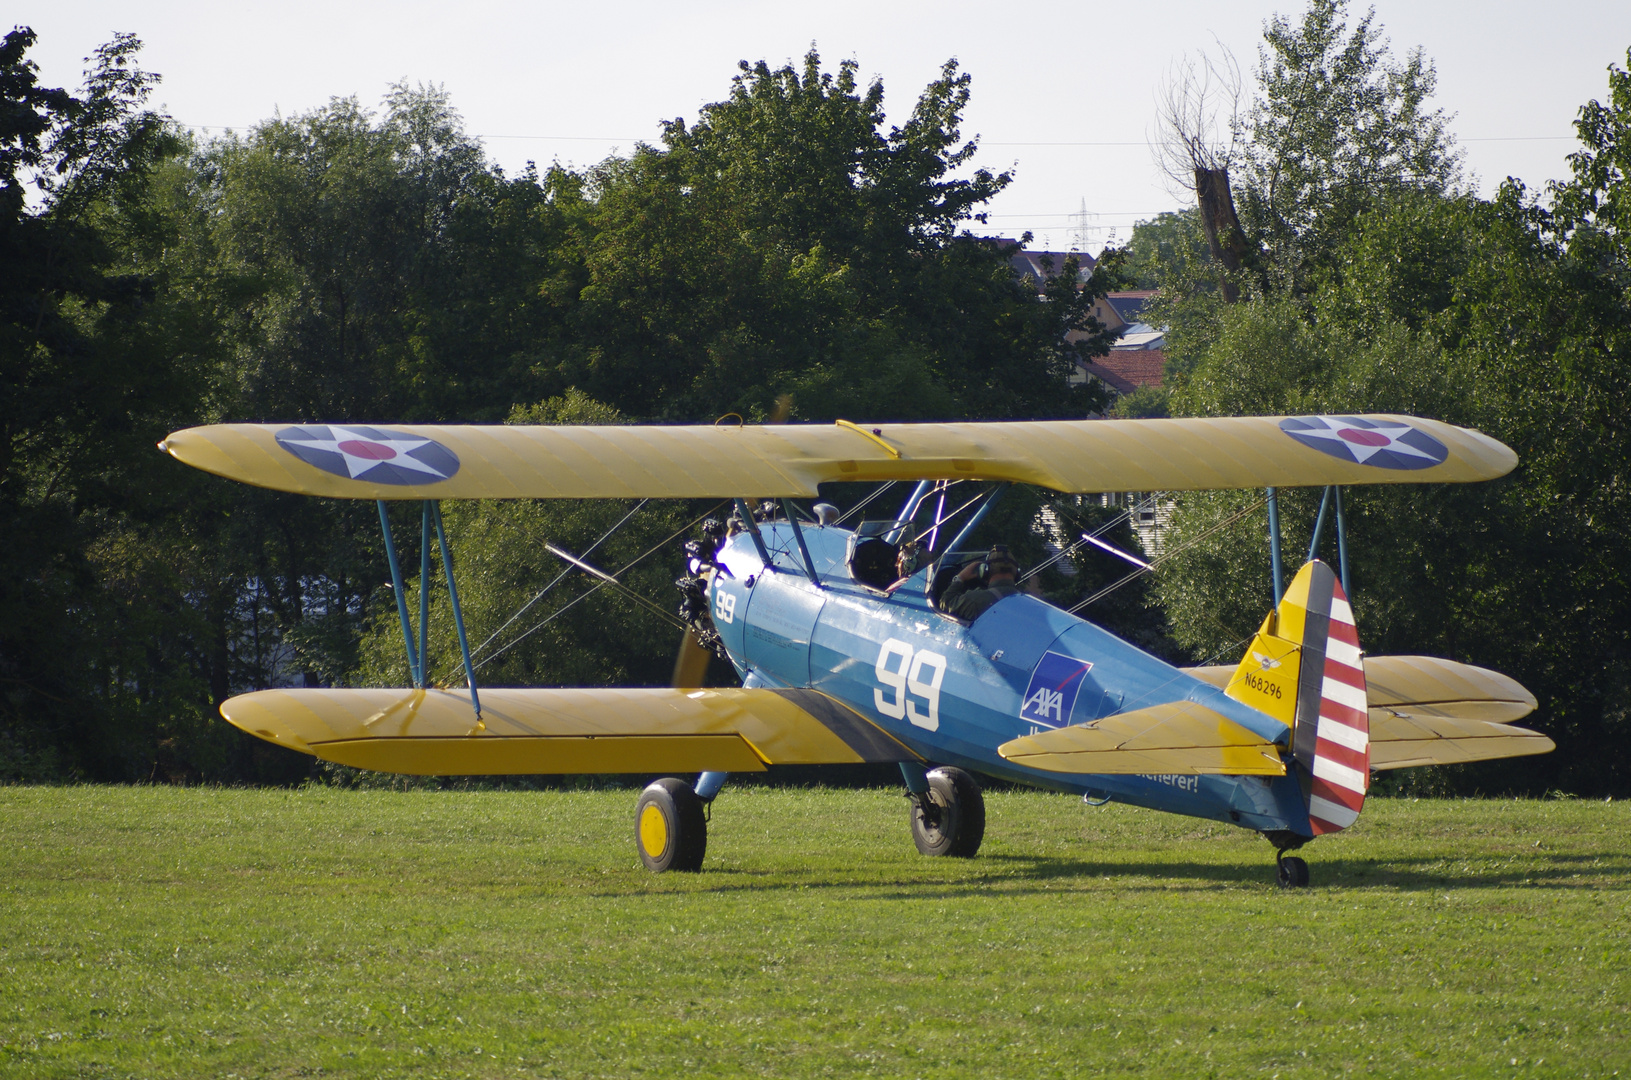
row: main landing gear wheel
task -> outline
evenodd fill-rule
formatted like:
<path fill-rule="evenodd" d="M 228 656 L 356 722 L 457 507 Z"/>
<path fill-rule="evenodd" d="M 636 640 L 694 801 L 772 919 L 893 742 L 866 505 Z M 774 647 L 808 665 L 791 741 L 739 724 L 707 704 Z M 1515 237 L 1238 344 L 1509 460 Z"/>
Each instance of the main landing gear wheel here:
<path fill-rule="evenodd" d="M 1290 889 L 1307 887 L 1309 883 L 1309 866 L 1301 857 L 1281 855 L 1277 860 L 1277 879 L 1280 887 Z"/>
<path fill-rule="evenodd" d="M 688 783 L 678 778 L 662 778 L 644 788 L 637 804 L 635 818 L 635 842 L 642 861 L 649 871 L 700 871 L 705 855 L 707 840 L 707 825 L 702 801 Z"/>
<path fill-rule="evenodd" d="M 954 767 L 942 767 L 927 773 L 929 792 L 911 798 L 910 824 L 914 841 L 919 853 L 932 856 L 974 857 L 983 841 L 985 815 L 981 790 L 971 774 Z"/>

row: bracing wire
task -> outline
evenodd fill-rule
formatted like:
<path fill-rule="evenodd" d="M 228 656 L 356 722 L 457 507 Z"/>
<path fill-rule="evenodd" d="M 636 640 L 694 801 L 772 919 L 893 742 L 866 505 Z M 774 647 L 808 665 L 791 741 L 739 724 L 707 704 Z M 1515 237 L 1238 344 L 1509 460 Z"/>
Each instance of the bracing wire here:
<path fill-rule="evenodd" d="M 948 514 L 935 520 L 932 524 L 919 531 L 914 538 L 914 542 L 920 541 L 925 536 L 935 531 L 987 495 L 989 492 L 981 492 L 971 498 Z"/>
<path fill-rule="evenodd" d="M 1018 582 L 1021 583 L 1067 557 L 1089 542 L 1089 537 L 1096 539 L 1125 522 L 1131 520 L 1133 515 L 1154 504 L 1156 496 L 1152 495 L 1146 499 L 1132 505 L 1126 510 L 1102 524 L 1092 532 L 1084 534 L 1083 538 L 1060 550 L 1019 577 Z"/>
<path fill-rule="evenodd" d="M 620 576 L 657 551 L 669 545 L 676 539 L 692 529 L 726 505 L 728 500 L 722 500 L 699 515 L 661 541 L 644 552 L 615 572 L 614 576 Z"/>
<path fill-rule="evenodd" d="M 473 651 L 473 655 L 478 655 L 484 650 L 510 626 L 546 595 L 570 573 L 570 567 L 563 570 L 537 594 L 519 609 Z M 585 557 L 600 546 L 633 517 L 650 499 L 642 498 L 615 524 L 584 552 Z M 482 664 L 476 664 L 478 670 Z"/>
<path fill-rule="evenodd" d="M 527 630 L 495 650 L 489 655 L 475 664 L 477 671 L 544 627 L 607 584 L 598 580 L 595 584 Z M 674 540 L 688 532 L 701 522 L 721 509 L 726 503 L 721 501 L 691 520 L 661 541 L 649 548 L 618 570 L 613 576 L 620 577 L 654 553 L 670 545 Z M 571 572 L 569 568 L 557 576 L 557 581 Z M 613 529 L 620 528 L 624 522 L 620 522 Z M 605 536 L 595 546 L 604 541 Z"/>
<path fill-rule="evenodd" d="M 842 515 L 834 522 L 835 526 L 841 524 L 857 513 L 896 485 L 898 481 L 890 481 L 881 485 L 864 499 Z"/>
<path fill-rule="evenodd" d="M 1141 576 L 1157 569 L 1170 559 L 1194 546 L 1222 529 L 1235 523 L 1267 502 L 1266 497 L 1258 499 L 1176 548 L 1164 552 L 1153 560 L 1148 567 L 1141 567 L 1094 593 L 1066 610 L 1071 614 L 1075 614 Z"/>
<path fill-rule="evenodd" d="M 478 672 L 489 663 L 498 658 L 511 648 L 546 626 L 597 591 L 607 583 L 603 581 L 598 581 L 588 589 L 503 646 L 474 665 Z"/>

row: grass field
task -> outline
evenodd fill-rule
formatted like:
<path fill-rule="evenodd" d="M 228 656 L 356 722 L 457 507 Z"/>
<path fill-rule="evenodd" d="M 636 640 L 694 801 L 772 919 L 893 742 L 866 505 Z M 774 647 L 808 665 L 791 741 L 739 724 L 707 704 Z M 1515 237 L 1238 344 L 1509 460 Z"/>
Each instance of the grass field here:
<path fill-rule="evenodd" d="M 1622 803 L 1373 800 L 1355 829 L 1306 848 L 1316 887 L 1297 893 L 1275 889 L 1270 846 L 1237 829 L 1040 793 L 989 793 L 987 846 L 974 861 L 923 859 L 911 848 L 903 799 L 891 792 L 729 788 L 717 803 L 704 873 L 647 875 L 631 848 L 633 791 L 532 793 L 0 787 L 0 1077 L 595 1076 L 953 1077 L 1148 1076 L 1631 1076 L 1631 808 Z"/>

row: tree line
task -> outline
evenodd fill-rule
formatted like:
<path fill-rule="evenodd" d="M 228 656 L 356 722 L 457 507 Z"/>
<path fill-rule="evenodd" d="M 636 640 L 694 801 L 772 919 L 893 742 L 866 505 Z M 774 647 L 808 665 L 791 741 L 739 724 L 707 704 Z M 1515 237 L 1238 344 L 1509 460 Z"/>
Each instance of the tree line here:
<path fill-rule="evenodd" d="M 221 482 L 165 459 L 154 447 L 172 429 L 211 421 L 542 422 L 713 422 L 717 417 L 922 420 L 1084 415 L 1106 404 L 1102 392 L 1068 381 L 1077 361 L 1106 345 L 1072 259 L 1041 283 L 1012 273 L 1013 245 L 978 237 L 981 207 L 1012 179 L 972 165 L 975 146 L 958 132 L 971 80 L 949 62 L 896 126 L 886 122 L 882 82 L 860 85 L 853 61 L 828 70 L 813 51 L 798 65 L 741 64 L 723 100 L 662 126 L 659 140 L 585 170 L 529 168 L 511 177 L 488 161 L 439 87 L 394 85 L 376 115 L 354 99 L 203 140 L 146 107 L 157 76 L 140 69 L 138 39 L 122 34 L 97 52 L 79 92 L 41 87 L 27 53 L 35 35 L 19 28 L 0 44 L 0 424 L 0 778 L 245 781 L 298 779 L 309 764 L 231 730 L 215 713 L 226 696 L 271 685 L 404 680 L 387 569 L 373 506 L 302 499 Z M 665 682 L 676 640 L 661 620 L 607 591 L 552 616 L 554 596 L 508 628 L 504 621 L 560 569 L 539 561 L 539 534 L 582 551 L 629 506 L 449 506 L 475 632 L 504 628 L 484 677 L 544 683 Z M 610 558 L 653 548 L 705 507 L 645 507 L 601 554 Z M 679 538 L 632 571 L 637 588 L 667 607 Z M 417 559 L 417 522 L 401 511 L 406 559 Z"/>
<path fill-rule="evenodd" d="M 977 168 L 959 128 L 972 84 L 949 62 L 897 126 L 886 121 L 882 83 L 859 84 L 854 64 L 741 65 L 722 100 L 662 125 L 658 140 L 584 170 L 495 168 L 437 87 L 395 85 L 377 115 L 352 100 L 205 140 L 146 108 L 156 76 L 139 69 L 137 39 L 120 35 L 98 52 L 79 91 L 39 87 L 23 29 L 0 45 L 0 418 L 0 778 L 296 782 L 311 764 L 230 729 L 214 712 L 225 696 L 272 684 L 400 684 L 406 676 L 374 507 L 250 490 L 175 465 L 152 447 L 168 430 L 213 421 L 709 422 L 731 412 L 747 418 L 937 420 L 1395 410 L 1478 427 L 1518 450 L 1519 470 L 1490 485 L 1350 489 L 1346 494 L 1356 609 L 1368 650 L 1441 654 L 1507 671 L 1538 693 L 1558 754 L 1398 780 L 1423 790 L 1624 791 L 1631 670 L 1626 432 L 1619 378 L 1631 339 L 1631 75 L 1611 68 L 1608 96 L 1581 109 L 1571 178 L 1533 194 L 1514 179 L 1484 200 L 1468 184 L 1420 51 L 1395 59 L 1369 14 L 1352 25 L 1340 0 L 1312 0 L 1301 16 L 1270 19 L 1250 87 L 1227 58 L 1191 65 L 1163 110 L 1180 153 L 1167 164 L 1196 191 L 1196 208 L 1145 223 L 1083 285 L 1069 262 L 1043 282 L 1015 277 L 1006 245 L 984 237 L 983 208 L 1013 177 Z M 494 683 L 663 683 L 676 641 L 670 627 L 624 596 L 560 574 L 539 538 L 583 552 L 631 513 L 598 555 L 643 594 L 666 604 L 675 541 L 709 504 L 465 503 L 446 508 L 483 675 Z M 1209 492 L 1180 498 L 1163 571 L 1086 613 L 1173 660 L 1235 659 L 1270 603 L 1262 511 L 1205 538 L 1203 532 L 1259 495 Z M 1090 304 L 1118 284 L 1160 289 L 1152 320 L 1169 328 L 1166 386 L 1114 401 L 1068 375 L 1109 343 Z M 994 526 L 1040 556 L 1028 524 L 1043 505 L 1081 525 L 1112 512 L 1030 491 L 1004 502 Z M 1048 587 L 1074 599 L 1121 575 L 1081 553 Z M 1288 551 L 1307 545 L 1318 492 L 1283 492 Z M 449 611 L 433 602 L 433 674 L 456 668 Z M 417 561 L 417 512 L 396 522 L 408 562 Z"/>

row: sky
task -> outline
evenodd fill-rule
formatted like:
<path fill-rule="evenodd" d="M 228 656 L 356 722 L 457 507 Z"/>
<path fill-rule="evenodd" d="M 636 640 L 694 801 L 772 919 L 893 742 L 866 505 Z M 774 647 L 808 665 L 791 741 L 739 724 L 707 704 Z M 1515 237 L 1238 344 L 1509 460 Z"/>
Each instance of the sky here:
<path fill-rule="evenodd" d="M 1126 240 L 1134 223 L 1192 203 L 1161 174 L 1151 151 L 1157 97 L 1175 60 L 1225 46 L 1251 78 L 1265 20 L 1279 12 L 1295 19 L 1304 8 L 1295 0 L 1170 0 L 999 8 L 989 3 L 838 0 L 818 4 L 628 0 L 607 5 L 471 0 L 457 6 L 413 0 L 285 0 L 277 4 L 188 0 L 25 0 L 14 20 L 40 35 L 31 55 L 45 85 L 78 87 L 88 55 L 116 31 L 134 32 L 145 42 L 142 65 L 164 77 L 152 101 L 182 123 L 213 133 L 308 111 L 347 95 L 376 108 L 392 82 L 440 83 L 493 160 L 513 174 L 529 161 L 584 166 L 658 137 L 662 118 L 695 118 L 699 106 L 725 98 L 738 61 L 797 62 L 814 44 L 829 67 L 853 58 L 863 79 L 882 78 L 890 122 L 903 122 L 921 90 L 952 57 L 974 80 L 962 134 L 979 137 L 978 165 L 1015 172 L 1015 181 L 990 205 L 989 235 L 1035 234 L 1034 249 L 1098 251 L 1107 241 Z M 1566 174 L 1576 112 L 1585 101 L 1606 96 L 1608 64 L 1626 67 L 1631 38 L 1631 5 L 1622 0 L 1557 0 L 1544 6 L 1512 0 L 1377 0 L 1375 13 L 1396 57 L 1419 45 L 1438 71 L 1437 104 L 1447 112 L 1479 191 L 1488 195 L 1510 174 L 1536 189 Z"/>

